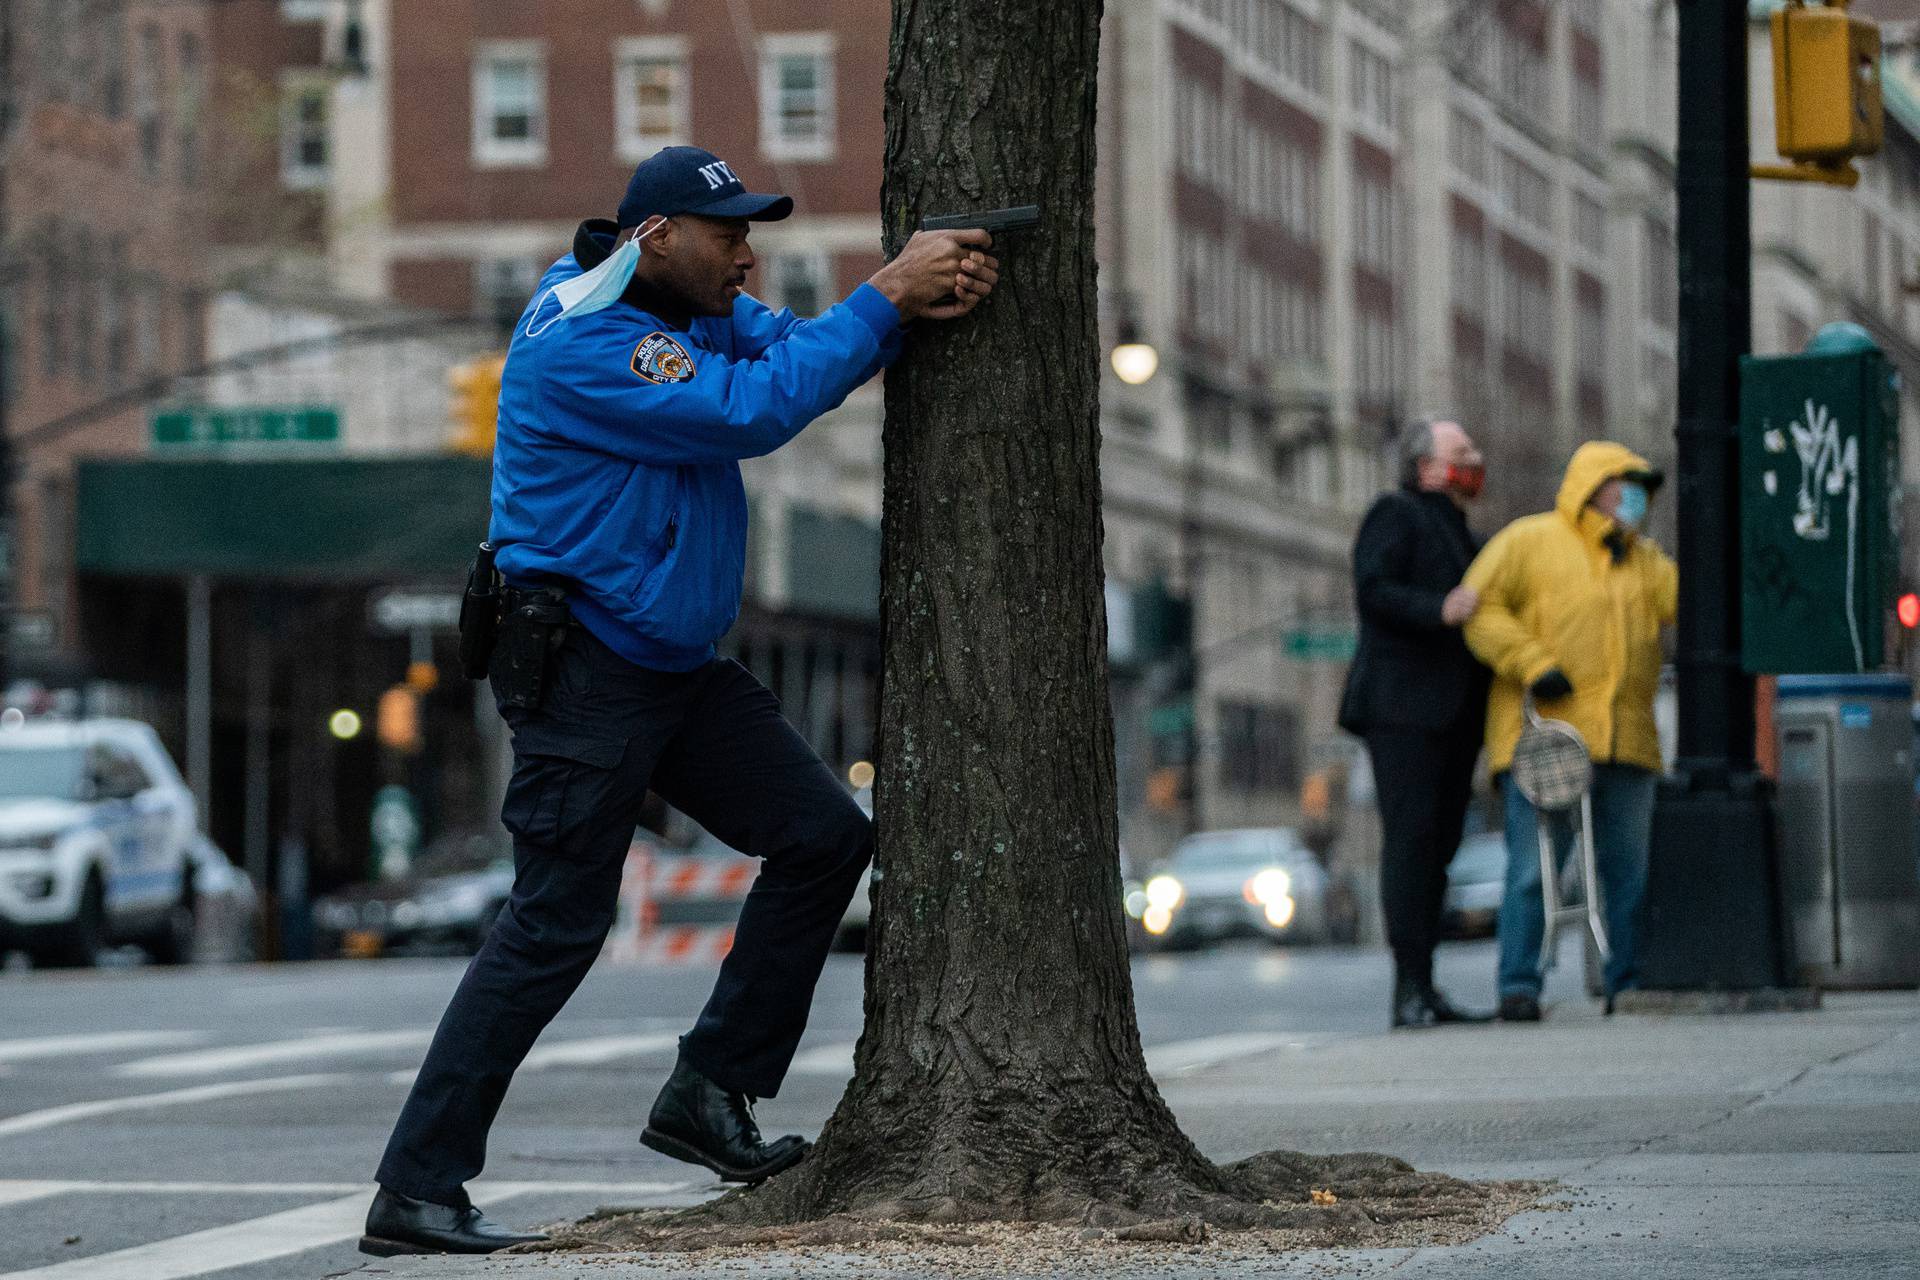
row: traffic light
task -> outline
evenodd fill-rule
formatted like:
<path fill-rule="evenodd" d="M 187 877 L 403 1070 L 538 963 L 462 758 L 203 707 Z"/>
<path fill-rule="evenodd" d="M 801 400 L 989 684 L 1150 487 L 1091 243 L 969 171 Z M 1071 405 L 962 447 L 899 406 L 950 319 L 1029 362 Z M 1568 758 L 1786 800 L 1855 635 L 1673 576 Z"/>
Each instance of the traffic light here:
<path fill-rule="evenodd" d="M 1901 626 L 1907 631 L 1911 631 L 1920 626 L 1920 594 L 1908 592 L 1901 595 L 1896 602 L 1896 616 Z"/>
<path fill-rule="evenodd" d="M 454 452 L 475 457 L 490 457 L 493 450 L 504 360 L 503 355 L 487 355 L 453 366 L 447 374 L 451 392 L 450 417 L 452 429 L 448 444 Z"/>
<path fill-rule="evenodd" d="M 1880 76 L 1880 37 L 1876 23 L 1849 15 L 1846 0 L 1811 5 L 1791 0 L 1771 15 L 1777 149 L 1793 166 L 1754 166 L 1754 176 L 1855 185 L 1859 176 L 1848 162 L 1854 157 L 1875 154 L 1882 145 L 1883 119 Z"/>
<path fill-rule="evenodd" d="M 387 689 L 379 698 L 376 711 L 376 736 L 381 745 L 400 753 L 409 754 L 419 751 L 421 744 L 419 694 L 407 684 L 397 684 Z"/>

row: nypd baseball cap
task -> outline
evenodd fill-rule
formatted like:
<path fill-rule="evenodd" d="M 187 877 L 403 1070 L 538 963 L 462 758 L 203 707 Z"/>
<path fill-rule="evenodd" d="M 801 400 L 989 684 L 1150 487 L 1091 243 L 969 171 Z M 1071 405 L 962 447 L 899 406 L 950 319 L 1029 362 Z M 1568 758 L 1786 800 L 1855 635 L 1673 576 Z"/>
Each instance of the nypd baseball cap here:
<path fill-rule="evenodd" d="M 617 211 L 617 224 L 623 228 L 643 225 L 647 218 L 658 215 L 696 214 L 709 217 L 780 221 L 790 215 L 794 206 L 790 196 L 748 192 L 727 163 L 706 150 L 690 146 L 672 146 L 661 149 L 637 167 Z"/>

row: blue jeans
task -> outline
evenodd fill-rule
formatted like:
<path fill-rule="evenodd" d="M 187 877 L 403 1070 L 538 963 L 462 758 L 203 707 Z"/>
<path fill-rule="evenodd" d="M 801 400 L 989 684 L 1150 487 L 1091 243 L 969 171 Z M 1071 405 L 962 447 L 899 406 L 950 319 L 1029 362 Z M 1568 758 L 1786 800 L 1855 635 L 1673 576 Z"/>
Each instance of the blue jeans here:
<path fill-rule="evenodd" d="M 1604 979 L 1608 994 L 1637 986 L 1636 956 L 1637 921 L 1645 886 L 1657 775 L 1638 767 L 1602 763 L 1596 766 L 1591 794 L 1595 851 L 1611 954 Z M 1544 923 L 1537 812 L 1514 785 L 1510 773 L 1502 775 L 1508 860 L 1499 924 L 1499 994 L 1538 996 L 1541 988 L 1540 965 Z M 1576 810 L 1550 818 L 1557 862 L 1563 868 L 1574 846 Z"/>

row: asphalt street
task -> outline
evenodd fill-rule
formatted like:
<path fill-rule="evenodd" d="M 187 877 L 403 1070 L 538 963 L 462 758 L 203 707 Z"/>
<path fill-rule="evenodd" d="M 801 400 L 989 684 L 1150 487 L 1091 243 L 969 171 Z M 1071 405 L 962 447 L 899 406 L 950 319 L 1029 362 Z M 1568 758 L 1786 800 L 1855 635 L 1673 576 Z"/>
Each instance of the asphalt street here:
<path fill-rule="evenodd" d="M 380 1150 L 433 1026 L 461 970 L 461 961 L 390 960 L 183 970 L 132 969 L 0 975 L 0 1277 L 153 1280 L 218 1272 L 231 1280 L 327 1276 L 365 1261 L 353 1248 Z M 606 1203 L 692 1203 L 719 1190 L 713 1180 L 638 1145 L 644 1114 L 712 980 L 711 968 L 601 965 L 541 1040 L 505 1102 L 477 1197 L 513 1225 L 556 1221 Z M 1307 1050 L 1384 1029 L 1389 965 L 1384 953 L 1354 950 L 1283 950 L 1250 943 L 1206 952 L 1136 958 L 1135 985 L 1148 1061 L 1164 1083 L 1293 1045 Z M 817 1133 L 844 1088 L 860 1023 L 861 960 L 834 956 L 820 986 L 811 1027 L 786 1088 L 758 1110 L 767 1131 Z M 1492 1004 L 1494 959 L 1490 943 L 1443 947 L 1440 978 L 1464 1002 Z M 1233 1157 L 1231 1134 L 1197 1138 L 1220 1158 Z M 1554 975 L 1561 996 L 1578 1001 L 1572 965 Z"/>

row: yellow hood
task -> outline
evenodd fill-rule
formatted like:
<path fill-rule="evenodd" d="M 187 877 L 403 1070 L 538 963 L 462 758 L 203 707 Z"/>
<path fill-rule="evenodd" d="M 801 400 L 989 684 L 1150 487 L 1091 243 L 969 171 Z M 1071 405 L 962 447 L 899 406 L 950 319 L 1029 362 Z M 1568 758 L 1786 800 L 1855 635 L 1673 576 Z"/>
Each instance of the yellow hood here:
<path fill-rule="evenodd" d="M 1623 445 L 1609 441 L 1593 441 L 1579 446 L 1570 459 L 1556 501 L 1556 510 L 1577 528 L 1580 524 L 1581 512 L 1600 487 L 1615 477 L 1632 476 L 1640 479 L 1652 490 L 1657 490 L 1664 478 L 1646 459 Z"/>

